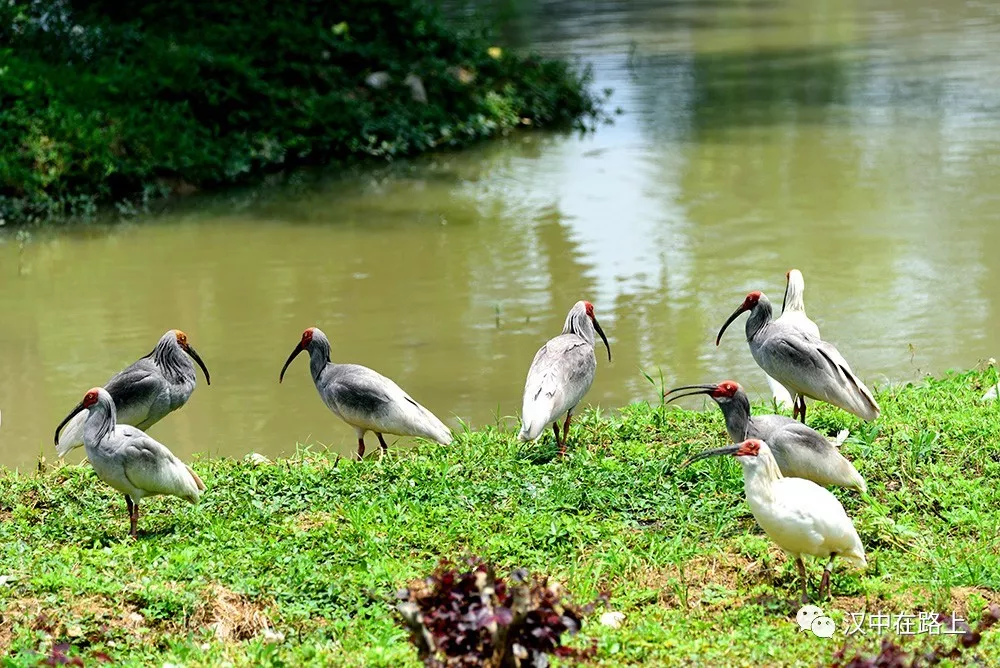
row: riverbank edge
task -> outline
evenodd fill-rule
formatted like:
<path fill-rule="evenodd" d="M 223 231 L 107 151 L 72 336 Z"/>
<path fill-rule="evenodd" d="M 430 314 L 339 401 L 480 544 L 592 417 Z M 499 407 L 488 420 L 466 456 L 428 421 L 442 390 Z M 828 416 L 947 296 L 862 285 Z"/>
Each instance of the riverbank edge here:
<path fill-rule="evenodd" d="M 416 665 L 414 652 L 393 612 L 395 590 L 432 569 L 439 559 L 480 555 L 498 564 L 501 574 L 520 566 L 563 583 L 574 600 L 585 603 L 607 590 L 610 608 L 626 615 L 620 628 L 605 627 L 589 617 L 574 646 L 596 645 L 596 665 L 681 665 L 694 661 L 720 665 L 825 665 L 840 645 L 875 652 L 881 633 L 846 639 L 841 632 L 852 613 L 955 612 L 974 623 L 989 601 L 1000 604 L 1000 520 L 994 510 L 1000 502 L 1000 408 L 978 400 L 996 377 L 992 368 L 880 390 L 883 415 L 871 425 L 818 403 L 810 405 L 810 425 L 826 433 L 853 432 L 843 449 L 869 483 L 868 496 L 834 489 L 861 533 L 871 565 L 864 573 L 835 568 L 833 602 L 824 605 L 839 627 L 834 642 L 796 631 L 793 601 L 798 584 L 793 565 L 767 541 L 748 514 L 737 465 L 722 460 L 682 470 L 679 465 L 690 453 L 725 442 L 720 412 L 711 405 L 699 412 L 635 403 L 611 415 L 589 410 L 573 428 L 567 460 L 557 460 L 551 438 L 522 446 L 511 431 L 493 426 L 458 434 L 454 445 L 392 449 L 385 460 L 359 463 L 302 448 L 296 456 L 269 463 L 224 459 L 191 462 L 209 487 L 199 507 L 171 499 L 145 501 L 138 543 L 128 541 L 124 504 L 84 466 L 60 466 L 32 476 L 0 470 L 0 652 L 9 652 L 2 665 L 32 665 L 56 651 L 89 663 L 105 655 L 119 664 L 276 665 L 314 661 L 337 665 Z M 1000 657 L 1000 643 L 992 632 L 976 650 L 984 657 Z M 909 648 L 937 639 L 892 635 Z"/>
<path fill-rule="evenodd" d="M 132 8 L 114 3 L 56 3 L 51 7 L 0 6 L 0 35 L 11 39 L 0 80 L 0 100 L 7 111 L 0 127 L 0 224 L 13 227 L 122 218 L 148 213 L 197 192 L 218 193 L 240 186 L 260 187 L 305 167 L 335 172 L 360 165 L 389 163 L 447 149 L 455 150 L 523 130 L 539 128 L 590 130 L 611 118 L 602 110 L 611 92 L 593 93 L 589 68 L 567 59 L 505 49 L 482 19 L 446 17 L 438 6 L 425 0 L 350 2 L 303 3 L 266 11 L 268 4 L 222 7 L 212 4 L 151 2 Z"/>

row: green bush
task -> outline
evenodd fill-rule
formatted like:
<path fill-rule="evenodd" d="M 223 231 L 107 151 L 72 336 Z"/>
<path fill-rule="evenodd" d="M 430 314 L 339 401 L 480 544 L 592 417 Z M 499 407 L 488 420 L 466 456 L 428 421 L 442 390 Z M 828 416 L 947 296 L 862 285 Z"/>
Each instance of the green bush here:
<path fill-rule="evenodd" d="M 458 146 L 506 132 L 522 123 L 537 126 L 581 124 L 598 116 L 598 103 L 586 89 L 587 77 L 564 62 L 500 52 L 484 34 L 460 30 L 447 23 L 437 9 L 421 0 L 300 0 L 296 2 L 151 2 L 133 3 L 0 0 L 0 105 L 0 216 L 11 222 L 92 213 L 97 204 L 161 195 L 175 187 L 208 188 L 240 182 L 260 173 L 302 165 L 411 155 L 442 146 Z"/>

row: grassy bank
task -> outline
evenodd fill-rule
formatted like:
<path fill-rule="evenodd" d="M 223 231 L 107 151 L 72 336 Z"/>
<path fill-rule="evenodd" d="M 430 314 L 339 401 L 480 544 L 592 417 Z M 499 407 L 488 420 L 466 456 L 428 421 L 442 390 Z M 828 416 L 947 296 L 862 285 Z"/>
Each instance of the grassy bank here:
<path fill-rule="evenodd" d="M 117 203 L 121 212 L 134 211 L 152 198 L 244 182 L 284 168 L 413 155 L 440 147 L 459 147 L 521 127 L 578 125 L 596 118 L 597 102 L 586 87 L 587 77 L 564 62 L 507 52 L 484 33 L 456 27 L 427 0 L 305 0 L 293 3 L 204 1 L 122 3 L 99 0 L 56 0 L 52 2 L 16 2 L 0 0 L 0 222 L 19 223 L 93 214 L 98 205 Z"/>
<path fill-rule="evenodd" d="M 853 430 L 843 449 L 869 483 L 869 497 L 837 490 L 869 553 L 867 572 L 834 571 L 833 602 L 824 605 L 839 626 L 832 640 L 798 632 L 794 619 L 797 584 L 794 568 L 755 525 L 743 498 L 738 464 L 716 459 L 681 470 L 677 466 L 692 451 L 722 443 L 724 429 L 717 409 L 702 413 L 636 404 L 613 416 L 588 414 L 573 428 L 569 458 L 554 462 L 551 438 L 535 446 L 516 444 L 510 432 L 489 428 L 460 436 L 454 445 L 392 450 L 386 460 L 360 463 L 309 454 L 268 465 L 222 460 L 194 463 L 209 489 L 197 508 L 174 499 L 146 501 L 139 542 L 129 541 L 123 500 L 97 481 L 88 466 L 66 466 L 34 476 L 0 475 L 0 653 L 9 652 L 4 665 L 34 665 L 56 645 L 91 664 L 104 655 L 121 664 L 248 665 L 416 665 L 415 653 L 393 611 L 396 590 L 430 571 L 440 559 L 478 554 L 498 564 L 501 573 L 520 566 L 563 582 L 572 598 L 584 604 L 607 590 L 611 608 L 627 615 L 621 628 L 603 627 L 591 616 L 572 645 L 596 644 L 599 665 L 826 665 L 843 640 L 848 613 L 958 612 L 974 623 L 989 601 L 1000 603 L 1000 411 L 977 401 L 993 370 L 959 375 L 880 392 L 883 415 L 873 426 L 817 403 L 810 406 L 810 423 L 824 431 Z M 995 664 L 1000 656 L 1000 631 L 992 631 L 975 651 Z M 880 638 L 871 630 L 849 642 L 859 650 L 875 650 Z M 929 638 L 925 636 L 895 638 L 911 648 Z"/>

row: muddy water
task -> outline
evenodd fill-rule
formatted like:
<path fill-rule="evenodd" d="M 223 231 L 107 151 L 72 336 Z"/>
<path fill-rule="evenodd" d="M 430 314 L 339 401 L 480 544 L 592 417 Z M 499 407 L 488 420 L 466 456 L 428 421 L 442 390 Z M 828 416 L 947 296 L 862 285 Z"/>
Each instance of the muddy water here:
<path fill-rule="evenodd" d="M 525 371 L 538 345 L 558 332 L 567 309 L 580 297 L 592 300 L 614 350 L 614 363 L 601 362 L 588 402 L 609 408 L 657 394 L 640 372 L 662 373 L 668 385 L 735 378 L 759 395 L 767 389 L 737 331 L 716 349 L 714 333 L 749 289 L 761 289 L 780 301 L 785 271 L 794 265 L 805 272 L 809 313 L 867 381 L 886 383 L 973 364 L 1000 351 L 1000 87 L 1000 15 L 992 3 L 885 0 L 851 8 L 825 2 L 720 2 L 516 3 L 504 19 L 509 42 L 580 57 L 594 66 L 596 87 L 612 86 L 624 116 L 590 136 L 529 134 L 405 165 L 315 180 L 275 193 L 244 192 L 190 200 L 178 211 L 138 224 L 0 236 L 0 465 L 30 467 L 40 452 L 53 459 L 52 430 L 86 390 L 145 353 L 168 327 L 184 329 L 211 369 L 213 386 L 199 385 L 189 405 L 150 430 L 181 455 L 289 454 L 298 441 L 351 449 L 354 433 L 322 407 L 302 358 L 279 386 L 278 371 L 305 326 L 318 325 L 332 338 L 334 358 L 369 365 L 390 376 L 454 427 L 460 418 L 476 426 L 518 413 Z"/>

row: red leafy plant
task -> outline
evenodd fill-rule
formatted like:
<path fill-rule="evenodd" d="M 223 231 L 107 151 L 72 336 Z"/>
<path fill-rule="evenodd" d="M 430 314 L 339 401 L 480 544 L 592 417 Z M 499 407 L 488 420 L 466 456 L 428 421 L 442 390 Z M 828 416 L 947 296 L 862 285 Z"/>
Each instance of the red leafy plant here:
<path fill-rule="evenodd" d="M 591 657 L 596 649 L 576 650 L 561 645 L 564 634 L 575 635 L 582 627 L 582 617 L 592 612 L 597 602 L 606 601 L 606 595 L 587 606 L 577 608 L 563 600 L 563 593 L 558 584 L 550 583 L 544 578 L 531 578 L 523 569 L 515 570 L 507 580 L 496 577 L 493 566 L 476 559 L 470 559 L 466 570 L 460 571 L 444 560 L 434 573 L 400 591 L 398 609 L 427 668 L 460 668 L 484 666 L 488 668 L 543 668 L 548 665 L 548 655 L 581 658 Z"/>
<path fill-rule="evenodd" d="M 975 648 L 980 642 L 985 631 L 1000 622 L 1000 606 L 993 604 L 988 609 L 974 630 L 965 622 L 940 613 L 936 620 L 939 624 L 962 631 L 954 645 L 950 647 L 939 644 L 924 652 L 916 651 L 912 653 L 904 650 L 888 637 L 882 639 L 879 654 L 872 657 L 865 657 L 857 653 L 850 660 L 846 659 L 847 650 L 845 646 L 835 653 L 830 668 L 920 668 L 939 665 L 944 659 L 957 660 L 963 657 L 963 651 Z M 979 661 L 968 657 L 968 661 Z"/>
<path fill-rule="evenodd" d="M 71 648 L 70 643 L 59 643 L 52 646 L 48 655 L 41 660 L 39 665 L 50 666 L 77 666 L 82 667 L 86 665 L 80 656 L 68 656 Z M 102 652 L 91 652 L 90 658 L 101 663 L 109 663 L 113 661 L 108 655 Z"/>

